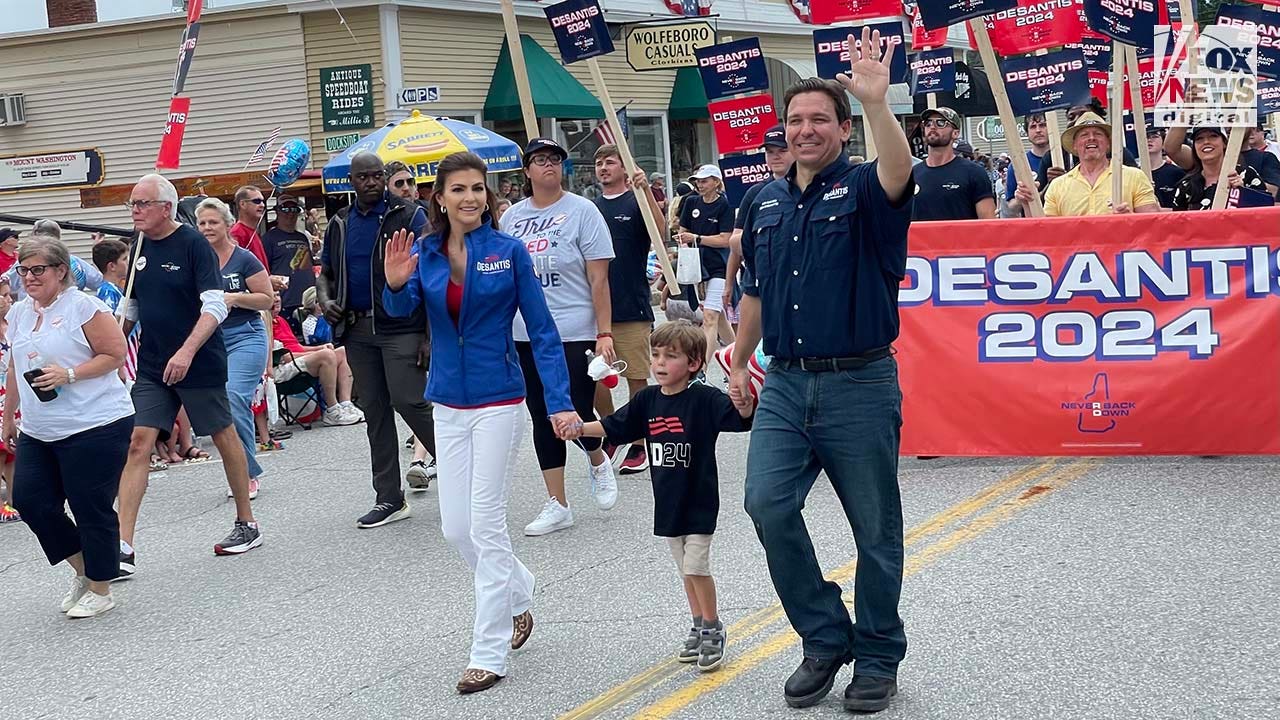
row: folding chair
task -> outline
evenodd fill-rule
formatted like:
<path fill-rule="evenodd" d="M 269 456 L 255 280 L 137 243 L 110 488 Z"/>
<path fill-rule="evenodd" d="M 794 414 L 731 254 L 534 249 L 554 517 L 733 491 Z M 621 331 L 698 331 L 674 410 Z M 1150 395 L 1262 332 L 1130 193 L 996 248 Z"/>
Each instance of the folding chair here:
<path fill-rule="evenodd" d="M 278 410 L 280 418 L 287 424 L 300 426 L 305 430 L 310 430 L 313 422 L 303 422 L 302 419 L 324 411 L 323 391 L 318 377 L 308 373 L 299 366 L 293 358 L 288 361 L 299 371 L 286 381 L 275 383 L 278 400 Z M 302 408 L 297 412 L 291 412 L 287 401 L 290 396 L 303 398 Z M 277 349 L 272 353 L 273 367 L 279 367 L 288 351 L 283 349 Z"/>

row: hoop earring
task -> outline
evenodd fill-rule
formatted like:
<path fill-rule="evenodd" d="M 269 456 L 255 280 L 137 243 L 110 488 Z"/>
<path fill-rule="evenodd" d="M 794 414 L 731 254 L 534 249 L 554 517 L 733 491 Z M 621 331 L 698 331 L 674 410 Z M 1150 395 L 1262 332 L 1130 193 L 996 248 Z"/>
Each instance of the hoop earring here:
<path fill-rule="evenodd" d="M 447 215 L 447 209 L 442 205 L 440 205 L 439 207 L 442 215 Z"/>

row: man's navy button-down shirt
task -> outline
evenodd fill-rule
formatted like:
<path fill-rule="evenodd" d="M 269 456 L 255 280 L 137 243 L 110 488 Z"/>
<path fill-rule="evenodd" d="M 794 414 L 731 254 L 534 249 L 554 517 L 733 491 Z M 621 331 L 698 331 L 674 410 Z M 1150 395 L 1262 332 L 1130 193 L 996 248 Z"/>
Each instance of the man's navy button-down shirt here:
<path fill-rule="evenodd" d="M 795 165 L 785 178 L 773 181 L 758 193 L 752 223 L 744 229 L 742 244 L 744 260 L 756 283 L 743 288 L 746 294 L 760 298 L 765 353 L 779 359 L 850 357 L 891 343 L 899 335 L 898 290 L 905 273 L 908 233 L 914 188 L 910 182 L 898 206 L 890 202 L 878 179 L 875 162 L 852 166 L 843 155 L 819 173 L 803 192 L 795 185 Z"/>

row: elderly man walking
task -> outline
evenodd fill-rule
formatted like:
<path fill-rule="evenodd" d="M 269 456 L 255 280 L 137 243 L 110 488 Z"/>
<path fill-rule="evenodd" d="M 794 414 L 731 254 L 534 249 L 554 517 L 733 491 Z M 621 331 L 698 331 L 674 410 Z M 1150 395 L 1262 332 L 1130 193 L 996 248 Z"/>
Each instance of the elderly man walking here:
<path fill-rule="evenodd" d="M 352 157 L 349 178 L 356 197 L 352 206 L 342 211 L 328 224 L 321 261 L 322 269 L 316 285 L 317 297 L 338 341 L 344 345 L 352 374 L 357 404 L 365 416 L 376 499 L 374 507 L 356 521 L 359 528 L 376 528 L 411 516 L 401 483 L 397 433 L 393 411 L 400 414 L 415 435 L 434 452 L 434 430 L 431 405 L 424 399 L 426 364 L 426 314 L 420 306 L 404 317 L 391 317 L 383 307 L 385 245 L 397 230 L 410 231 L 415 239 L 423 235 L 427 220 L 421 208 L 386 190 L 384 165 L 376 154 L 366 151 Z M 410 479 L 424 489 L 430 478 L 424 475 L 410 475 Z"/>
<path fill-rule="evenodd" d="M 898 334 L 897 288 L 904 275 L 913 190 L 909 144 L 886 102 L 889 58 L 879 59 L 879 34 L 863 30 L 860 47 L 869 48 L 838 81 L 807 78 L 785 92 L 785 126 L 795 166 L 758 193 L 754 218 L 741 237 L 744 260 L 755 281 L 744 288 L 738 346 L 753 349 L 763 333 L 765 352 L 773 357 L 761 395 L 747 461 L 745 505 L 764 548 L 770 574 L 790 622 L 803 641 L 803 660 L 784 685 L 784 700 L 794 708 L 819 703 L 830 690 L 842 665 L 854 661 L 854 675 L 843 696 L 844 708 L 868 713 L 886 708 L 897 691 L 896 675 L 907 646 L 898 607 L 903 569 L 903 529 L 897 473 L 902 398 L 890 345 Z M 845 608 L 838 584 L 825 580 L 801 511 L 820 470 L 829 477 L 852 528 L 858 554 L 854 593 L 856 625 Z M 851 112 L 846 90 L 860 101 L 877 143 L 878 161 L 851 166 L 844 148 L 851 134 Z M 729 394 L 738 402 L 751 391 L 746 362 L 752 352 L 734 353 Z"/>
<path fill-rule="evenodd" d="M 193 228 L 176 222 L 178 199 L 175 188 L 164 176 L 145 174 L 133 188 L 129 201 L 134 227 L 142 233 L 141 248 L 131 266 L 134 290 L 123 311 L 127 320 L 144 326 L 137 362 L 137 377 L 131 392 L 136 415 L 128 456 L 119 487 L 119 512 L 121 543 L 120 574 L 123 578 L 135 574 L 134 533 L 141 502 L 147 488 L 151 453 L 158 439 L 167 439 L 180 408 L 185 409 L 195 434 L 211 436 L 221 456 L 228 483 L 236 504 L 236 520 L 228 537 L 213 547 L 216 554 L 239 554 L 259 546 L 263 539 L 250 507 L 248 461 L 235 428 L 227 394 L 227 356 L 219 324 L 228 316 L 218 259 L 208 241 Z"/>

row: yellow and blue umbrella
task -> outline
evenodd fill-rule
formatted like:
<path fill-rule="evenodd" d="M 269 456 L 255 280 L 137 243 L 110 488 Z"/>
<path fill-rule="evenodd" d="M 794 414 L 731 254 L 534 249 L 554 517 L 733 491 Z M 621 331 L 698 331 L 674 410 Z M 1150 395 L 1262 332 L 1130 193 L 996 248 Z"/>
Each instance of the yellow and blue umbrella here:
<path fill-rule="evenodd" d="M 348 177 L 351 159 L 357 152 L 372 151 L 385 163 L 398 160 L 406 164 L 420 184 L 433 181 L 440 161 L 453 153 L 468 151 L 475 153 L 486 162 L 490 173 L 521 170 L 521 152 L 517 144 L 487 129 L 471 124 L 446 118 L 426 117 L 415 109 L 411 116 L 399 122 L 391 123 L 373 132 L 330 160 L 322 170 L 323 188 L 325 193 L 347 193 L 353 191 Z"/>

